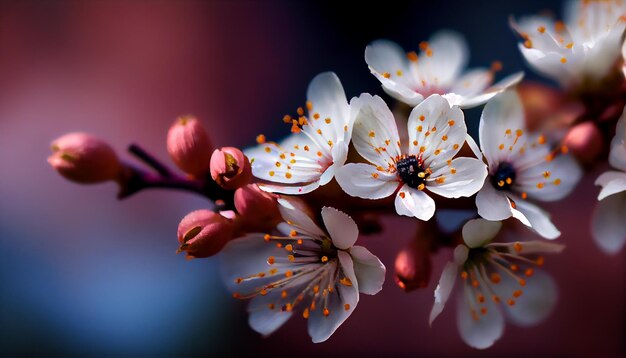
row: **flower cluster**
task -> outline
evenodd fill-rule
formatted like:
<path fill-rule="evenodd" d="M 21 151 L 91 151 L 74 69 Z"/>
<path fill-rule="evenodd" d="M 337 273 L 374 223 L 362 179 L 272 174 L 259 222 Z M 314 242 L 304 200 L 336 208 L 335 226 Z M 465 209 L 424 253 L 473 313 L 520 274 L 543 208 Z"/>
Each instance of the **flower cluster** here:
<path fill-rule="evenodd" d="M 212 200 L 213 206 L 188 213 L 178 225 L 179 251 L 194 259 L 220 255 L 223 278 L 234 298 L 248 299 L 249 325 L 263 336 L 275 332 L 296 312 L 308 321 L 308 332 L 313 342 L 325 342 L 355 310 L 361 294 L 374 295 L 383 289 L 386 266 L 365 247 L 355 245 L 359 235 L 380 231 L 379 214 L 400 215 L 415 219 L 421 226 L 413 241 L 398 253 L 395 265 L 396 284 L 407 291 L 427 287 L 431 273 L 430 254 L 434 248 L 448 248 L 451 256 L 435 289 L 430 324 L 442 313 L 449 298 L 456 292 L 458 329 L 464 343 L 479 349 L 489 348 L 503 335 L 505 319 L 520 326 L 532 326 L 547 318 L 556 303 L 557 285 L 543 269 L 546 254 L 559 254 L 565 245 L 551 242 L 562 234 L 539 203 L 560 201 L 577 190 L 586 166 L 603 162 L 605 152 L 613 169 L 603 173 L 595 182 L 602 187 L 592 221 L 593 238 L 606 253 L 619 252 L 626 240 L 626 96 L 623 58 L 626 3 L 619 1 L 571 1 L 564 22 L 545 17 L 510 18 L 511 27 L 521 38 L 520 51 L 532 68 L 561 84 L 562 92 L 535 85 L 521 96 L 516 89 L 524 74 L 516 72 L 492 85 L 503 65 L 496 61 L 490 68 L 464 69 L 468 61 L 468 48 L 461 34 L 442 30 L 418 45 L 420 52 L 406 52 L 394 42 L 378 39 L 365 48 L 365 64 L 401 109 L 393 112 L 384 98 L 364 92 L 349 100 L 336 73 L 321 73 L 309 83 L 305 105 L 283 118 L 292 133 L 277 143 L 259 134 L 256 145 L 243 151 L 233 147 L 215 148 L 199 120 L 191 115 L 178 118 L 169 130 L 166 147 L 174 163 L 185 174 L 178 174 L 134 144 L 128 150 L 153 170 L 147 170 L 120 161 L 110 145 L 87 134 L 73 133 L 55 140 L 49 163 L 66 178 L 81 183 L 117 181 L 122 199 L 149 187 L 189 190 Z M 528 91 L 536 97 L 553 90 L 558 98 L 530 121 Z M 585 108 L 582 114 L 566 122 L 555 119 L 567 97 Z M 440 208 L 472 212 L 461 225 L 447 230 Z M 484 105 L 476 136 L 469 134 L 463 109 Z M 398 240 L 388 238 L 390 248 Z"/>

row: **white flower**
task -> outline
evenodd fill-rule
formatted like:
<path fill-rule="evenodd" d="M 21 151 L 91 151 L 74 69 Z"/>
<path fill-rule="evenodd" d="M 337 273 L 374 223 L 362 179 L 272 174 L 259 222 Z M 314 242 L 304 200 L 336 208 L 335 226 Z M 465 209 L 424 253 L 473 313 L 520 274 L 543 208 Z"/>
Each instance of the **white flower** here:
<path fill-rule="evenodd" d="M 599 202 L 592 219 L 592 233 L 595 240 L 599 247 L 604 251 L 608 253 L 616 253 L 623 247 L 626 240 L 626 125 L 626 106 L 616 126 L 616 134 L 611 143 L 611 148 L 609 158 L 609 163 L 619 171 L 608 171 L 599 176 L 595 184 L 603 187 L 598 197 Z"/>
<path fill-rule="evenodd" d="M 236 298 L 253 298 L 248 306 L 250 326 L 256 331 L 268 336 L 288 320 L 296 310 L 301 311 L 304 318 L 308 319 L 308 331 L 314 343 L 326 341 L 355 309 L 359 300 L 359 292 L 372 295 L 380 291 L 385 277 L 385 268 L 378 258 L 363 247 L 354 245 L 358 235 L 358 229 L 354 221 L 347 215 L 333 208 L 323 207 L 321 214 L 327 232 L 319 228 L 310 218 L 287 201 L 280 199 L 280 210 L 284 220 L 277 228 L 284 236 L 253 234 L 229 242 L 222 253 L 222 270 L 226 283 Z"/>
<path fill-rule="evenodd" d="M 479 129 L 480 146 L 488 164 L 489 174 L 484 186 L 477 195 L 476 202 L 479 215 L 488 220 L 502 220 L 513 216 L 545 238 L 554 239 L 561 234 L 549 219 L 549 214 L 527 200 L 550 201 L 560 200 L 572 191 L 582 176 L 582 170 L 573 158 L 563 153 L 568 151 L 564 146 L 553 150 L 544 136 L 536 133 L 528 133 L 525 124 L 522 103 L 516 92 L 508 91 L 495 97 L 485 107 L 480 120 Z"/>
<path fill-rule="evenodd" d="M 540 73 L 557 81 L 563 86 L 579 85 L 602 79 L 615 67 L 620 55 L 624 31 L 626 27 L 626 1 L 568 1 L 565 10 L 565 22 L 557 21 L 545 16 L 535 16 L 523 18 L 517 24 L 511 19 L 511 25 L 520 35 L 524 41 L 519 46 L 520 50 L 530 66 Z"/>
<path fill-rule="evenodd" d="M 365 59 L 371 71 L 380 81 L 385 92 L 397 99 L 411 106 L 416 105 L 432 94 L 441 94 L 453 105 L 458 105 L 463 108 L 473 107 L 484 103 L 496 94 L 517 83 L 522 79 L 523 73 L 517 73 L 504 79 L 494 86 L 489 87 L 494 80 L 494 71 L 481 68 L 473 69 L 462 73 L 468 61 L 469 53 L 465 41 L 461 35 L 448 31 L 441 31 L 432 36 L 429 42 L 421 42 L 420 47 L 421 51 L 419 56 L 414 52 L 406 53 L 400 46 L 393 42 L 385 40 L 376 40 L 367 47 L 365 53 Z"/>
<path fill-rule="evenodd" d="M 331 181 L 337 168 L 343 165 L 347 157 L 351 131 L 351 112 L 342 86 L 337 76 L 331 72 L 326 72 L 315 77 L 310 84 L 307 93 L 307 103 L 308 117 L 304 116 L 304 109 L 299 109 L 299 118 L 293 120 L 292 134 L 280 144 L 273 142 L 263 142 L 258 146 L 244 152 L 250 159 L 254 176 L 272 183 L 258 184 L 265 191 L 289 194 L 305 194 Z M 286 121 L 292 120 L 286 115 Z"/>
<path fill-rule="evenodd" d="M 430 325 L 443 310 L 446 303 L 452 293 L 459 275 L 463 281 L 458 285 L 457 314 L 457 324 L 460 335 L 465 343 L 475 348 L 484 349 L 494 344 L 503 334 L 505 315 L 510 322 L 522 326 L 535 325 L 547 317 L 556 304 L 557 290 L 552 278 L 536 268 L 543 266 L 545 253 L 560 253 L 564 247 L 557 244 L 540 241 L 494 243 L 490 241 L 498 234 L 502 223 L 477 219 L 468 221 L 463 228 L 464 245 L 458 245 L 454 251 L 454 260 L 446 265 L 434 293 L 435 300 L 430 315 Z"/>
<path fill-rule="evenodd" d="M 456 106 L 452 106 L 441 96 L 433 95 L 426 99 L 411 111 L 408 121 L 409 142 L 407 151 L 402 152 L 397 128 L 392 113 L 380 97 L 363 94 L 352 101 L 355 118 L 353 133 L 353 144 L 359 154 L 372 164 L 348 164 L 338 170 L 336 176 L 338 183 L 348 195 L 369 199 L 380 199 L 390 196 L 399 188 L 395 201 L 396 210 L 400 215 L 413 216 L 422 220 L 429 220 L 435 213 L 435 201 L 425 193 L 424 189 L 445 197 L 454 198 L 471 196 L 479 190 L 487 174 L 485 165 L 480 160 L 465 157 L 453 159 L 465 142 L 467 133 L 463 112 Z"/>

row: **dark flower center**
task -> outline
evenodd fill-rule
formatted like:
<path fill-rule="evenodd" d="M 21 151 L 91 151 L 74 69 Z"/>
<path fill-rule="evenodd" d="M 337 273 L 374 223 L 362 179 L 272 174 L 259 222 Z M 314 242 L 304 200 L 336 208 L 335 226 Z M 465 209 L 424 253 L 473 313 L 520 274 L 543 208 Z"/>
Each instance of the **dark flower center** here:
<path fill-rule="evenodd" d="M 421 155 L 417 158 L 414 154 L 409 156 L 403 157 L 399 160 L 396 163 L 397 174 L 404 183 L 413 188 L 417 189 L 422 190 L 425 181 L 430 174 L 423 168 L 423 162 Z"/>
<path fill-rule="evenodd" d="M 492 184 L 496 189 L 501 190 L 509 190 L 513 184 L 515 180 L 516 176 L 515 168 L 511 164 L 507 162 L 503 162 L 498 165 L 496 172 L 491 176 L 491 180 Z"/>

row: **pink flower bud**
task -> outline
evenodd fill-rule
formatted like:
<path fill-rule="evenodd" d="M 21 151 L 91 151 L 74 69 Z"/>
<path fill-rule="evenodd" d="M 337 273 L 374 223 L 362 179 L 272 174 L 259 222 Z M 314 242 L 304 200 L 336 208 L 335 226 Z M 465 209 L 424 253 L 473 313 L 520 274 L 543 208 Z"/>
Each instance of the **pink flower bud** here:
<path fill-rule="evenodd" d="M 246 229 L 253 231 L 265 232 L 271 230 L 281 221 L 281 217 L 275 195 L 263 191 L 255 184 L 248 184 L 236 190 L 234 196 L 234 201 L 235 207 L 241 216 Z"/>
<path fill-rule="evenodd" d="M 201 177 L 207 174 L 209 170 L 211 155 L 213 148 L 207 133 L 197 118 L 190 116 L 180 116 L 170 128 L 167 135 L 167 151 L 176 165 L 183 171 L 196 177 Z"/>
<path fill-rule="evenodd" d="M 583 164 L 592 164 L 601 153 L 603 149 L 603 142 L 602 135 L 595 123 L 587 121 L 572 127 L 566 135 L 563 141 L 571 153 Z"/>
<path fill-rule="evenodd" d="M 221 186 L 226 189 L 235 189 L 247 184 L 250 180 L 252 176 L 251 166 L 248 159 L 239 149 L 232 147 L 225 147 L 220 149 L 216 149 L 211 156 L 210 167 L 211 177 Z"/>
<path fill-rule="evenodd" d="M 419 288 L 423 288 L 428 285 L 431 274 L 431 259 L 430 255 L 429 244 L 423 240 L 414 239 L 397 254 L 395 262 L 395 282 L 399 287 L 408 292 Z"/>
<path fill-rule="evenodd" d="M 48 157 L 48 163 L 58 172 L 67 179 L 79 183 L 87 184 L 103 182 L 117 179 L 121 171 L 122 167 L 114 151 L 107 143 L 93 136 L 83 133 L 69 133 L 53 141 L 51 147 L 52 151 L 52 155 Z"/>
<path fill-rule="evenodd" d="M 177 253 L 185 251 L 188 258 L 203 258 L 212 256 L 218 253 L 233 236 L 233 225 L 232 221 L 219 214 L 209 210 L 197 210 L 186 215 L 179 224 L 177 233 L 180 246 Z"/>

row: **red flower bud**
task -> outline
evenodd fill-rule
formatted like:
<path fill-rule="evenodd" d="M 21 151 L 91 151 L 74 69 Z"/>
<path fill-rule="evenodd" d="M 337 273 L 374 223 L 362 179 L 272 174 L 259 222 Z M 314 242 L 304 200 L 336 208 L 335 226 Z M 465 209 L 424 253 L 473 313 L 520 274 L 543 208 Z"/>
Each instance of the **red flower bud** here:
<path fill-rule="evenodd" d="M 188 258 L 203 258 L 212 256 L 218 253 L 233 236 L 233 222 L 218 213 L 208 210 L 197 210 L 186 215 L 179 224 L 177 233 L 180 246 L 177 253 L 185 251 Z"/>
<path fill-rule="evenodd" d="M 225 147 L 220 149 L 216 149 L 211 156 L 210 167 L 211 176 L 215 182 L 216 182 L 225 189 L 236 189 L 245 185 L 248 184 L 252 176 L 251 166 L 248 159 L 239 149 L 232 147 Z"/>
<path fill-rule="evenodd" d="M 236 190 L 234 196 L 234 201 L 235 207 L 240 215 L 246 228 L 251 231 L 265 232 L 271 230 L 281 221 L 281 217 L 275 195 L 263 191 L 255 184 L 248 184 Z"/>
<path fill-rule="evenodd" d="M 570 152 L 583 164 L 592 164 L 596 158 L 600 155 L 603 149 L 603 141 L 601 132 L 593 122 L 583 122 L 571 128 L 565 137 L 563 141 Z"/>
<path fill-rule="evenodd" d="M 58 172 L 67 179 L 78 183 L 89 184 L 103 182 L 117 179 L 121 171 L 122 167 L 114 151 L 107 143 L 93 136 L 83 133 L 69 133 L 53 141 L 52 146 L 52 154 L 48 159 L 48 163 Z"/>
<path fill-rule="evenodd" d="M 414 239 L 397 254 L 395 262 L 395 274 L 394 278 L 397 285 L 407 292 L 420 288 L 424 288 L 428 285 L 431 274 L 431 259 L 428 241 L 418 239 Z"/>
<path fill-rule="evenodd" d="M 197 118 L 190 116 L 180 116 L 170 128 L 167 135 L 167 151 L 176 165 L 183 171 L 196 177 L 201 177 L 207 174 L 209 170 L 211 154 L 213 149 L 211 142 L 207 133 Z"/>

